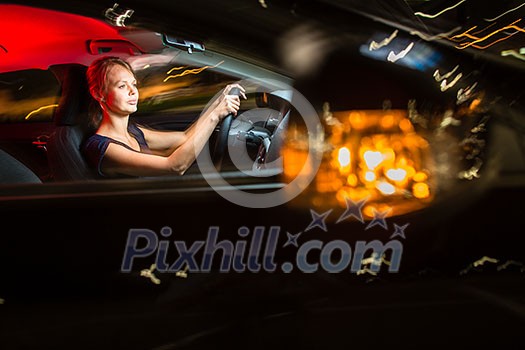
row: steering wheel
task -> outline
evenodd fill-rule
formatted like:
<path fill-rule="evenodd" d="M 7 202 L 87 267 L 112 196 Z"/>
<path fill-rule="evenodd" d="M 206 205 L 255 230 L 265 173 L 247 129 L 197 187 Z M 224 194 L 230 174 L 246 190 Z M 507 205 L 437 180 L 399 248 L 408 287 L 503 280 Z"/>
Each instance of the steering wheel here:
<path fill-rule="evenodd" d="M 217 137 L 215 140 L 214 151 L 214 164 L 217 170 L 220 171 L 228 143 L 228 139 L 229 133 L 234 116 L 232 112 L 222 119 L 219 129 Z M 229 95 L 240 95 L 240 90 L 235 87 L 230 90 Z"/>

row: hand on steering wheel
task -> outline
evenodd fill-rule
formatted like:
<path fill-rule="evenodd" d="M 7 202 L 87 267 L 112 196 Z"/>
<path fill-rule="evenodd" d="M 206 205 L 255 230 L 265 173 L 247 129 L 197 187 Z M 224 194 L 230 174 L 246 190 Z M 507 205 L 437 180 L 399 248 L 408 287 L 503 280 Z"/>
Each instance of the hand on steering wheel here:
<path fill-rule="evenodd" d="M 219 131 L 217 137 L 215 141 L 214 150 L 214 164 L 217 170 L 220 171 L 228 143 L 228 137 L 231 126 L 235 113 L 231 112 L 223 118 L 220 124 Z M 246 98 L 244 92 L 238 87 L 234 85 L 230 87 L 228 94 Z"/>

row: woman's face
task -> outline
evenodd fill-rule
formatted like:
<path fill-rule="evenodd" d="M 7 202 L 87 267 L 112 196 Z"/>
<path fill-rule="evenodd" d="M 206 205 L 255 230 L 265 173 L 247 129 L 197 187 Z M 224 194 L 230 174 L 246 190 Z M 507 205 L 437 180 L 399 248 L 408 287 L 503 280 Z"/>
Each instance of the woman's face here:
<path fill-rule="evenodd" d="M 119 65 L 115 65 L 109 69 L 107 73 L 107 86 L 105 99 L 104 103 L 105 103 L 109 113 L 121 116 L 127 116 L 132 113 L 136 112 L 139 95 L 136 80 L 133 74 L 125 68 Z"/>

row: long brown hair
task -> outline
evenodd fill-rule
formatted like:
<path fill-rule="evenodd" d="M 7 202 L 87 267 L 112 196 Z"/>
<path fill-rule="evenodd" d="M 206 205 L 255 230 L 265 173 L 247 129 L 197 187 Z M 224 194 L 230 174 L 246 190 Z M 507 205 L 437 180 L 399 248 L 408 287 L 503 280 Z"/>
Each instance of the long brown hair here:
<path fill-rule="evenodd" d="M 136 78 L 135 72 L 129 63 L 125 61 L 121 58 L 116 56 L 103 56 L 93 61 L 88 68 L 86 74 L 87 82 L 90 94 L 93 98 L 89 108 L 89 115 L 90 113 L 92 127 L 97 129 L 102 119 L 102 110 L 100 104 L 100 100 L 107 90 L 107 74 L 110 69 L 111 68 L 116 65 L 120 65 L 129 71 Z"/>

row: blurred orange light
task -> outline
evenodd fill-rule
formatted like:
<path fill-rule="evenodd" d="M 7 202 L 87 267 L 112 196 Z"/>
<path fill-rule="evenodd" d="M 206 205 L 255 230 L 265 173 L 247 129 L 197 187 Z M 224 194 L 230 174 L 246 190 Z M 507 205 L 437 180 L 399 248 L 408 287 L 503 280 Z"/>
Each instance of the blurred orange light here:
<path fill-rule="evenodd" d="M 394 181 L 401 181 L 405 179 L 407 175 L 407 171 L 401 168 L 397 168 L 399 169 L 391 169 L 387 170 L 386 175 L 388 178 Z"/>
<path fill-rule="evenodd" d="M 373 151 L 366 151 L 363 156 L 366 164 L 368 168 L 372 170 L 376 168 L 383 160 L 383 156 L 381 152 Z"/>
<path fill-rule="evenodd" d="M 412 124 L 409 119 L 405 118 L 401 120 L 399 124 L 400 129 L 405 133 L 412 132 L 414 131 L 414 128 Z"/>
<path fill-rule="evenodd" d="M 351 112 L 348 117 L 350 122 L 350 125 L 354 128 L 358 130 L 360 130 L 366 127 L 366 119 L 362 113 L 358 112 Z"/>
<path fill-rule="evenodd" d="M 374 172 L 372 171 L 367 171 L 364 176 L 365 180 L 369 182 L 371 182 L 375 180 L 376 178 L 376 176 Z"/>
<path fill-rule="evenodd" d="M 417 210 L 429 204 L 434 180 L 429 171 L 434 164 L 428 141 L 423 134 L 419 134 L 409 118 L 407 110 L 360 110 L 352 111 L 331 112 L 332 118 L 339 123 L 326 124 L 323 160 L 312 185 L 308 188 L 303 205 L 313 204 L 329 209 L 335 205 L 345 208 L 348 200 L 359 201 L 366 198 L 367 206 L 363 207 L 363 214 L 369 218 L 374 217 L 374 211 L 383 212 L 388 211 L 397 215 Z M 307 149 L 287 153 L 283 155 L 285 162 L 285 176 L 289 173 L 286 169 L 288 162 L 297 163 L 305 159 L 297 153 L 306 153 Z M 291 143 L 294 139 L 287 139 L 287 144 Z M 298 168 L 290 164 L 291 169 Z"/>
<path fill-rule="evenodd" d="M 349 165 L 350 163 L 350 151 L 347 147 L 343 147 L 339 149 L 338 156 L 338 160 L 341 167 L 345 167 Z"/>
<path fill-rule="evenodd" d="M 413 180 L 417 182 L 422 182 L 427 180 L 428 176 L 423 172 L 418 172 L 413 176 Z"/>
<path fill-rule="evenodd" d="M 428 185 L 425 183 L 421 182 L 419 183 L 415 183 L 412 188 L 414 196 L 417 198 L 421 199 L 428 198 L 430 195 L 430 191 Z"/>
<path fill-rule="evenodd" d="M 358 183 L 358 179 L 356 175 L 354 174 L 350 174 L 347 178 L 347 182 L 349 186 L 355 187 Z"/>
<path fill-rule="evenodd" d="M 382 193 L 386 195 L 390 195 L 395 193 L 396 189 L 395 188 L 393 185 L 387 182 L 379 182 L 376 184 L 376 188 Z"/>
<path fill-rule="evenodd" d="M 471 103 L 469 107 L 470 110 L 476 110 L 479 105 L 480 105 L 481 101 L 481 99 L 477 98 L 475 99 L 471 102 Z"/>

